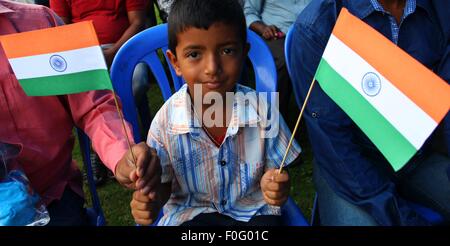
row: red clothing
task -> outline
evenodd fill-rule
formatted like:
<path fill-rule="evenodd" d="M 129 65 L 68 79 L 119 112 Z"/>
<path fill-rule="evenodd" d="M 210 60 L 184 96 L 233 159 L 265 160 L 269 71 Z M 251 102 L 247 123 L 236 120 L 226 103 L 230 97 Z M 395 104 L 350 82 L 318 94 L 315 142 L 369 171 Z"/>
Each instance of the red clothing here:
<path fill-rule="evenodd" d="M 128 149 L 118 114 L 115 108 L 112 94 L 106 91 L 93 91 L 65 96 L 29 97 L 25 95 L 13 73 L 2 48 L 0 51 L 0 142 L 22 145 L 22 150 L 17 159 L 30 180 L 33 187 L 42 197 L 47 204 L 53 200 L 60 198 L 67 183 L 75 191 L 82 196 L 81 176 L 79 171 L 72 159 L 72 151 L 74 144 L 73 128 L 74 124 L 83 129 L 93 141 L 93 146 L 105 164 L 114 171 L 117 163 Z M 17 4 L 0 0 L 0 35 L 15 33 L 56 26 L 62 24 L 49 9 L 36 5 Z"/>
<path fill-rule="evenodd" d="M 68 18 L 74 23 L 88 20 L 92 20 L 101 44 L 115 43 L 122 35 L 129 26 L 129 24 L 127 12 L 140 10 L 145 11 L 146 4 L 148 0 L 50 0 L 50 6 L 59 16 Z"/>

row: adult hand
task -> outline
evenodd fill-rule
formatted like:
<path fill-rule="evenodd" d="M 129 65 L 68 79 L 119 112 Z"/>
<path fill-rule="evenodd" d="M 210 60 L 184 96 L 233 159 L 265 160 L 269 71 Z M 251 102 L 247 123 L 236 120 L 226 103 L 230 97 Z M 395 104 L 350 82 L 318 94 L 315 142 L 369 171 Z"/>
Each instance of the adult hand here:
<path fill-rule="evenodd" d="M 265 172 L 262 178 L 260 183 L 264 198 L 266 202 L 270 205 L 277 206 L 281 206 L 287 201 L 289 193 L 290 183 L 288 172 L 284 171 L 278 175 L 278 169 L 270 169 Z"/>
<path fill-rule="evenodd" d="M 160 183 L 161 175 L 161 170 L 160 161 L 154 148 L 150 148 L 146 143 L 142 142 L 133 146 L 132 147 L 133 154 L 136 158 L 135 164 L 131 152 L 128 150 L 116 166 L 116 178 L 119 183 L 131 189 L 140 190 L 145 196 L 155 192 Z"/>
<path fill-rule="evenodd" d="M 278 38 L 282 38 L 278 36 L 280 32 L 281 33 L 282 33 L 276 26 L 272 25 L 264 25 L 264 26 L 261 31 L 261 36 L 267 40 L 277 39 Z"/>

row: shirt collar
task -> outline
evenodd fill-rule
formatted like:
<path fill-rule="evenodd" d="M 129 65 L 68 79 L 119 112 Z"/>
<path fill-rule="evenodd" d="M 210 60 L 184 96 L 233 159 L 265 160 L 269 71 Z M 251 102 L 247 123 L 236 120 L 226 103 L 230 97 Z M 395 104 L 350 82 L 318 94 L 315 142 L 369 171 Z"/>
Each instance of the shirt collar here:
<path fill-rule="evenodd" d="M 0 1 L 0 14 L 15 12 L 15 11 L 7 7 L 2 3 Z"/>
<path fill-rule="evenodd" d="M 387 13 L 383 8 L 381 4 L 376 0 L 359 0 L 357 1 L 349 1 L 349 8 L 350 12 L 357 16 L 358 18 L 363 19 L 370 15 L 372 13 L 376 11 L 378 12 Z M 403 18 L 414 12 L 416 8 L 416 4 L 426 9 L 427 10 L 425 6 L 428 5 L 427 1 L 417 0 L 406 0 L 405 6 L 405 10 L 403 16 Z"/>
<path fill-rule="evenodd" d="M 193 135 L 199 135 L 202 126 L 192 107 L 192 102 L 188 92 L 188 88 L 185 83 L 174 96 L 169 107 L 168 132 L 169 134 L 176 135 L 190 133 Z M 260 120 L 255 102 L 255 100 L 244 100 L 250 96 L 256 100 L 257 93 L 247 94 L 254 91 L 251 89 L 238 84 L 236 87 L 231 119 L 226 135 L 235 135 L 238 131 L 239 127 L 256 125 Z"/>

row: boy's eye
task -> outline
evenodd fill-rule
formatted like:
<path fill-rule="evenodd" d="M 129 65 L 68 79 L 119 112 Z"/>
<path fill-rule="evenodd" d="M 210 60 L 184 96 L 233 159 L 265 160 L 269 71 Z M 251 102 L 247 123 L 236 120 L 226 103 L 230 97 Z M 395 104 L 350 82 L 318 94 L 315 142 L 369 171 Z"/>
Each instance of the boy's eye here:
<path fill-rule="evenodd" d="M 222 50 L 222 54 L 227 55 L 233 54 L 235 53 L 235 49 L 233 48 L 225 48 Z"/>
<path fill-rule="evenodd" d="M 198 58 L 200 54 L 198 53 L 200 52 L 193 51 L 188 53 L 187 53 L 186 57 L 189 58 L 194 59 Z"/>

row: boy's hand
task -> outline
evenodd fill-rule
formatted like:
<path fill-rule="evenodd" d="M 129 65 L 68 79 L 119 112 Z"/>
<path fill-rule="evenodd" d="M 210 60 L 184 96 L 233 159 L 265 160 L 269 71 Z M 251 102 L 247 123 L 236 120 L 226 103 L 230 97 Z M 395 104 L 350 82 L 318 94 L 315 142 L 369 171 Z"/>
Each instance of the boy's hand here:
<path fill-rule="evenodd" d="M 161 207 L 159 202 L 156 198 L 156 195 L 150 196 L 146 195 L 139 191 L 134 191 L 132 201 L 130 202 L 131 212 L 134 219 L 137 224 L 142 225 L 149 225 L 153 223 L 156 219 L 159 213 Z"/>
<path fill-rule="evenodd" d="M 136 163 L 134 163 L 133 158 L 130 151 L 127 151 L 120 161 L 118 163 L 116 167 L 116 177 L 117 181 L 128 188 L 140 190 L 145 196 L 155 192 L 160 183 L 161 171 L 160 161 L 154 148 L 150 148 L 146 143 L 142 142 L 133 146 L 132 147 L 133 153 L 136 158 Z"/>
<path fill-rule="evenodd" d="M 289 174 L 285 171 L 281 172 L 283 173 L 278 174 L 278 169 L 270 169 L 265 172 L 262 178 L 260 183 L 264 198 L 266 202 L 270 205 L 277 206 L 281 206 L 285 203 L 288 198 L 290 185 Z"/>

